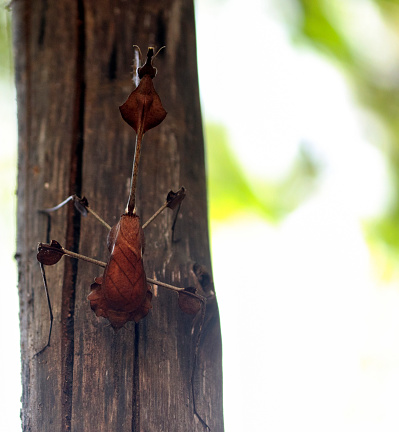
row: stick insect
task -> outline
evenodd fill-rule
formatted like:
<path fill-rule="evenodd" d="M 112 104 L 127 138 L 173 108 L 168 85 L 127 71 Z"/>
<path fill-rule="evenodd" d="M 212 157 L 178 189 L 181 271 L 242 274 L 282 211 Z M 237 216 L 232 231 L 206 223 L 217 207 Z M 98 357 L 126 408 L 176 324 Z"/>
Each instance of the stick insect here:
<path fill-rule="evenodd" d="M 131 93 L 125 103 L 119 107 L 122 117 L 136 131 L 136 140 L 129 196 L 125 211 L 116 225 L 111 227 L 89 206 L 88 201 L 75 195 L 70 197 L 55 207 L 42 211 L 48 214 L 59 209 L 72 200 L 79 212 L 85 216 L 89 213 L 109 229 L 107 243 L 110 254 L 108 262 L 102 262 L 67 250 L 54 240 L 49 243 L 39 243 L 37 258 L 40 264 L 50 313 L 50 326 L 47 344 L 39 353 L 50 346 L 53 316 L 44 267 L 44 265 L 54 265 L 65 255 L 70 257 L 87 261 L 104 268 L 103 275 L 95 278 L 88 299 L 95 314 L 108 319 L 115 332 L 130 321 L 138 322 L 147 315 L 151 307 L 152 292 L 151 283 L 177 292 L 179 296 L 179 306 L 186 313 L 197 314 L 202 307 L 204 317 L 206 300 L 191 287 L 182 288 L 148 278 L 145 273 L 143 263 L 144 236 L 143 231 L 165 208 L 176 209 L 185 197 L 185 191 L 183 187 L 176 192 L 170 191 L 164 203 L 154 215 L 142 226 L 136 211 L 135 195 L 142 141 L 144 133 L 160 124 L 167 114 L 155 89 L 152 81 L 157 72 L 152 63 L 155 57 L 154 50 L 151 46 L 148 50 L 146 63 L 137 70 L 139 81 L 137 88 Z"/>

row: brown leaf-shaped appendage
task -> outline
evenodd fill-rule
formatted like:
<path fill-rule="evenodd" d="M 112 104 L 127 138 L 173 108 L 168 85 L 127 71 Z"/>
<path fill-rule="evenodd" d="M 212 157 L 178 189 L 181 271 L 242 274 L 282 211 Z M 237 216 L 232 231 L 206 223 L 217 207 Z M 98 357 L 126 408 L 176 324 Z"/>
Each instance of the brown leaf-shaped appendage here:
<path fill-rule="evenodd" d="M 63 255 L 65 254 L 60 244 L 56 241 L 52 239 L 51 244 L 39 243 L 38 246 L 37 260 L 42 264 L 47 265 L 53 265 L 59 262 Z"/>
<path fill-rule="evenodd" d="M 178 205 L 180 205 L 183 200 L 185 197 L 185 188 L 181 187 L 177 192 L 173 192 L 172 189 L 168 194 L 166 199 L 167 205 L 167 207 L 171 209 L 175 209 Z"/>
<path fill-rule="evenodd" d="M 187 287 L 183 291 L 179 292 L 178 301 L 179 306 L 182 311 L 187 314 L 192 315 L 196 315 L 201 308 L 201 300 L 193 295 L 189 295 L 197 293 L 195 287 Z"/>
<path fill-rule="evenodd" d="M 140 82 L 138 87 L 131 93 L 125 103 L 119 107 L 122 117 L 137 133 L 141 125 L 142 127 L 142 133 L 144 133 L 150 129 L 155 127 L 163 121 L 167 114 L 164 108 L 163 108 L 161 100 L 154 88 L 151 76 L 149 75 L 144 75 Z"/>
<path fill-rule="evenodd" d="M 154 49 L 150 46 L 148 50 L 146 63 L 142 67 L 138 68 L 138 74 L 140 81 L 138 86 L 129 96 L 125 103 L 119 107 L 123 119 L 138 133 L 144 134 L 148 130 L 157 126 L 163 121 L 167 114 L 157 93 L 154 88 L 152 80 L 156 75 L 156 68 L 152 66 L 152 60 L 154 56 Z"/>
<path fill-rule="evenodd" d="M 111 230 L 108 237 L 108 247 L 111 254 L 104 272 L 103 276 L 95 278 L 95 282 L 91 286 L 92 290 L 88 297 L 91 307 L 97 316 L 101 316 L 107 318 L 115 330 L 121 328 L 127 321 L 137 321 L 146 316 L 151 306 L 152 293 L 146 279 L 142 257 L 143 241 L 144 237 L 138 215 L 121 215 L 120 221 Z"/>

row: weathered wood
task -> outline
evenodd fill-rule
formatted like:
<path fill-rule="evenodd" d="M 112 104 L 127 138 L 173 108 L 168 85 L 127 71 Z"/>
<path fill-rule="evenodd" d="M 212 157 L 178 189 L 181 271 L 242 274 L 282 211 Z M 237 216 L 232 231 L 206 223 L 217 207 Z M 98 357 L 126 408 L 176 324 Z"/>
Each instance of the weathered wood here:
<path fill-rule="evenodd" d="M 20 281 L 23 400 L 22 420 L 24 431 L 202 431 L 206 429 L 194 412 L 194 407 L 212 431 L 223 431 L 220 325 L 216 300 L 212 297 L 211 270 L 208 239 L 204 155 L 196 63 L 194 15 L 192 1 L 154 1 L 16 1 L 12 4 L 19 123 L 18 250 Z M 168 47 L 156 57 L 157 76 L 153 82 L 169 115 L 161 125 L 145 134 L 138 184 L 137 208 L 143 222 L 162 204 L 168 191 L 184 185 L 188 191 L 172 238 L 173 213 L 169 209 L 146 229 L 145 268 L 148 276 L 181 286 L 201 286 L 209 300 L 196 365 L 194 358 L 201 318 L 186 315 L 178 308 L 176 294 L 154 288 L 153 310 L 139 324 L 129 323 L 117 333 L 91 311 L 87 298 L 92 281 L 103 272 L 91 264 L 64 258 L 55 266 L 46 269 L 55 318 L 51 346 L 38 356 L 34 355 L 45 345 L 49 323 L 47 307 L 39 267 L 36 262 L 36 243 L 47 239 L 47 217 L 37 211 L 58 203 L 72 193 L 87 195 L 91 206 L 112 225 L 117 222 L 126 204 L 134 149 L 135 133 L 121 118 L 118 109 L 134 87 L 131 80 L 133 43 L 145 49 L 150 45 Z M 70 204 L 51 217 L 51 237 L 60 241 L 65 247 L 104 261 L 108 255 L 106 244 L 107 231 L 90 217 L 81 219 Z M 194 380 L 194 399 L 191 384 Z"/>

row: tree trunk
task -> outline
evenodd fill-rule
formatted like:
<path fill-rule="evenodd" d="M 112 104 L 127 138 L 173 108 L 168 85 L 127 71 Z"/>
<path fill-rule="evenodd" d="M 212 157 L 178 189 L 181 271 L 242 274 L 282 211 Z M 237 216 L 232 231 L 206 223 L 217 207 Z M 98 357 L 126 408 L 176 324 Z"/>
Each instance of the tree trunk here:
<path fill-rule="evenodd" d="M 12 3 L 19 132 L 18 223 L 18 246 L 23 395 L 22 422 L 24 431 L 136 431 L 205 431 L 223 431 L 222 398 L 221 344 L 218 308 L 213 292 L 208 237 L 203 137 L 199 101 L 193 4 L 191 0 L 139 1 L 84 0 L 30 1 L 17 0 Z M 50 347 L 36 355 L 46 343 L 49 327 L 48 308 L 36 254 L 36 244 L 49 238 L 58 240 L 65 248 L 107 262 L 107 230 L 90 217 L 82 218 L 70 204 L 53 214 L 50 220 L 38 210 L 56 205 L 72 194 L 85 195 L 91 206 L 111 225 L 117 223 L 126 206 L 136 133 L 121 119 L 118 108 L 133 89 L 132 74 L 133 43 L 139 45 L 145 54 L 147 46 L 166 47 L 153 61 L 159 72 L 153 83 L 168 113 L 163 123 L 145 134 L 140 168 L 137 203 L 138 212 L 143 222 L 163 203 L 169 190 L 185 186 L 187 193 L 172 234 L 174 212 L 166 211 L 146 229 L 145 268 L 147 276 L 179 286 L 197 286 L 208 299 L 205 318 L 201 333 L 201 312 L 194 317 L 180 311 L 175 293 L 154 286 L 153 309 L 138 325 L 130 322 L 116 333 L 105 319 L 96 317 L 87 300 L 93 278 L 102 274 L 102 269 L 88 263 L 64 257 L 57 265 L 45 268 L 55 317 Z"/>

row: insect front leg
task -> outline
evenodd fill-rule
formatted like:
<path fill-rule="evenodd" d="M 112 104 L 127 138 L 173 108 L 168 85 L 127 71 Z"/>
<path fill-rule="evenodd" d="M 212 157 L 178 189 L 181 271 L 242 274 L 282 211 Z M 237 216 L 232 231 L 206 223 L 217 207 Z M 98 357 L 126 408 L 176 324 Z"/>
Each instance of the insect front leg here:
<path fill-rule="evenodd" d="M 48 339 L 46 345 L 38 352 L 34 355 L 36 356 L 40 354 L 45 351 L 46 348 L 50 346 L 51 335 L 53 323 L 53 318 L 52 307 L 48 289 L 47 281 L 45 273 L 44 265 L 40 262 L 39 263 L 40 267 L 44 285 L 46 297 L 48 305 L 50 323 L 49 330 Z"/>
<path fill-rule="evenodd" d="M 145 229 L 150 223 L 154 221 L 156 217 L 160 215 L 166 208 L 174 209 L 179 206 L 185 197 L 185 188 L 181 187 L 177 192 L 173 192 L 172 189 L 168 194 L 164 203 L 142 226 L 142 229 Z"/>
<path fill-rule="evenodd" d="M 86 217 L 89 213 L 93 215 L 99 222 L 109 230 L 111 229 L 111 226 L 102 219 L 89 205 L 87 198 L 85 197 L 80 198 L 76 194 L 70 196 L 62 202 L 54 207 L 46 209 L 40 210 L 41 213 L 49 214 L 53 212 L 58 210 L 71 201 L 74 203 L 75 208 L 79 211 L 82 216 Z"/>
<path fill-rule="evenodd" d="M 63 254 L 67 254 L 72 257 L 82 259 L 93 263 L 100 266 L 105 267 L 106 263 L 101 262 L 75 253 L 71 251 L 60 252 L 60 248 L 64 250 L 59 244 L 59 243 L 53 240 L 50 244 L 51 218 L 51 214 L 60 209 L 71 201 L 82 216 L 86 216 L 90 213 L 104 226 L 109 230 L 111 228 L 95 211 L 90 208 L 87 200 L 85 197 L 81 198 L 76 195 L 71 195 L 59 204 L 51 208 L 40 210 L 40 213 L 46 214 L 48 216 L 47 239 L 48 244 L 44 243 L 39 243 L 38 248 L 38 253 L 37 258 L 39 262 L 41 272 L 48 306 L 50 323 L 48 337 L 46 345 L 38 352 L 34 355 L 36 356 L 44 352 L 46 348 L 50 346 L 51 336 L 54 319 L 45 270 L 45 265 L 54 265 L 60 260 Z"/>

